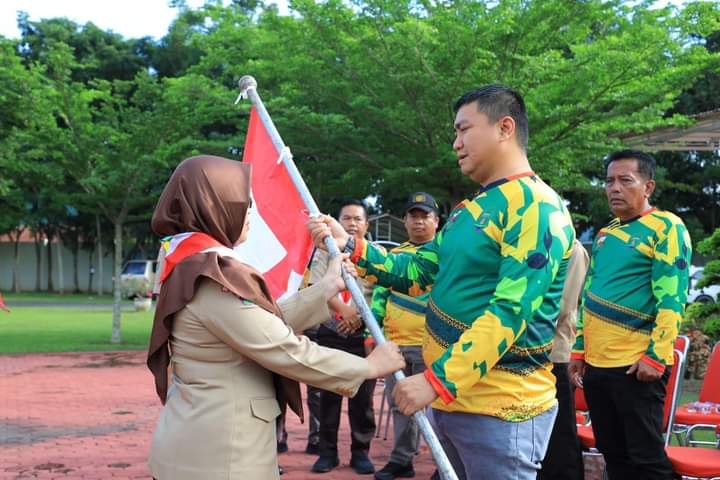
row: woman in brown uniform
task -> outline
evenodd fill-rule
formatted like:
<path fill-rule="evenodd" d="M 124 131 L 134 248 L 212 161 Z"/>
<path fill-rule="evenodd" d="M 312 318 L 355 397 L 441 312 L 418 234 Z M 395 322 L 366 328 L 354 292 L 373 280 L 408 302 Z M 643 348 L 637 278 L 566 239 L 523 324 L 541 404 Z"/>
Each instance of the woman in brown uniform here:
<path fill-rule="evenodd" d="M 340 260 L 336 260 L 320 283 L 304 290 L 279 305 L 272 300 L 261 273 L 241 262 L 231 248 L 246 239 L 250 186 L 250 165 L 218 157 L 204 156 L 187 159 L 179 165 L 161 195 L 152 220 L 152 228 L 160 236 L 171 236 L 170 245 L 175 247 L 162 272 L 163 284 L 157 305 L 147 363 L 154 376 L 157 393 L 165 405 L 153 436 L 149 464 L 152 475 L 159 480 L 262 480 L 278 478 L 275 421 L 280 412 L 277 398 L 281 396 L 302 419 L 302 407 L 297 381 L 353 397 L 364 380 L 384 376 L 405 366 L 397 346 L 388 343 L 365 358 L 322 347 L 296 334 L 330 317 L 326 302 L 345 287 L 340 277 Z M 168 390 L 168 365 L 174 381 Z"/>

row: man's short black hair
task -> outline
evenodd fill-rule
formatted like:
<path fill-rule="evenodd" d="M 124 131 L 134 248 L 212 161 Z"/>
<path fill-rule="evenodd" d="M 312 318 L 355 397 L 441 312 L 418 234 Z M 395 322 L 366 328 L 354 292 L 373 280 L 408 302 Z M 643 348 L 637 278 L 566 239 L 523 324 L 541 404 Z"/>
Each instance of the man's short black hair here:
<path fill-rule="evenodd" d="M 356 199 L 350 199 L 344 200 L 341 204 L 340 209 L 339 207 L 337 218 L 339 219 L 342 211 L 345 207 L 352 206 L 358 206 L 362 208 L 364 213 L 365 220 L 367 221 L 369 216 L 367 207 L 363 201 Z"/>
<path fill-rule="evenodd" d="M 516 136 L 518 144 L 523 150 L 527 151 L 529 134 L 528 119 L 524 100 L 519 93 L 507 86 L 494 84 L 481 87 L 471 90 L 462 95 L 454 104 L 454 112 L 457 113 L 460 108 L 473 102 L 477 103 L 478 111 L 486 115 L 493 123 L 505 116 L 513 117 L 516 127 Z"/>
<path fill-rule="evenodd" d="M 611 153 L 605 160 L 606 170 L 613 161 L 629 159 L 636 160 L 638 173 L 639 173 L 649 180 L 654 180 L 656 167 L 656 161 L 653 156 L 645 152 L 627 149 Z"/>

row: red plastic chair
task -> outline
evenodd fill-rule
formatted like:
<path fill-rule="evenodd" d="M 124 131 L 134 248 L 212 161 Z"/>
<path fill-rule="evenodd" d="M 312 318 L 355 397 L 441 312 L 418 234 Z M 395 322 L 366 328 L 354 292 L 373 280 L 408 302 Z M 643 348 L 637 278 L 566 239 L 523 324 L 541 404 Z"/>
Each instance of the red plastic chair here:
<path fill-rule="evenodd" d="M 595 440 L 593 430 L 592 432 L 591 420 L 589 416 L 589 408 L 582 388 L 576 388 L 575 393 L 576 418 L 577 424 L 577 431 L 582 447 L 592 452 L 595 450 Z"/>
<path fill-rule="evenodd" d="M 674 352 L 674 362 L 666 388 L 666 393 L 664 407 L 664 429 L 666 430 L 665 441 L 666 447 L 669 443 L 672 431 L 673 419 L 677 403 L 680 396 L 681 378 L 681 373 L 684 368 L 684 355 L 677 348 Z M 596 446 L 594 434 L 591 423 L 577 424 L 578 436 L 583 447 L 592 453 L 596 453 Z M 582 389 L 576 389 L 576 409 L 580 410 L 579 404 L 588 407 Z"/>
<path fill-rule="evenodd" d="M 715 449 L 707 448 L 699 448 L 684 446 L 675 446 L 666 448 L 667 453 L 673 467 L 673 471 L 684 479 L 701 479 L 720 480 L 720 425 L 716 429 L 717 440 Z"/>
<path fill-rule="evenodd" d="M 698 429 L 714 429 L 720 425 L 720 412 L 710 413 L 692 412 L 687 409 L 690 404 L 686 404 L 678 408 L 674 420 L 674 427 L 673 432 L 678 435 L 685 434 L 684 445 L 713 445 L 713 443 L 704 441 L 694 440 L 692 437 L 693 432 Z M 703 383 L 700 392 L 698 402 L 709 402 L 720 404 L 720 341 L 713 349 Z"/>
<path fill-rule="evenodd" d="M 686 359 L 690 344 L 690 340 L 688 336 L 684 335 L 678 335 L 675 342 L 674 349 L 679 350 L 684 356 Z"/>

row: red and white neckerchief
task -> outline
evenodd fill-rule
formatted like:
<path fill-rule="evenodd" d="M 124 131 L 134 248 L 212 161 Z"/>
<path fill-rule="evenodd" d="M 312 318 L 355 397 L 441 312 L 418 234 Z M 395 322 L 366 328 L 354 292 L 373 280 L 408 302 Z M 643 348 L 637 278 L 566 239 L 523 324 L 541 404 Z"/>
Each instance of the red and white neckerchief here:
<path fill-rule="evenodd" d="M 242 261 L 239 255 L 233 250 L 223 245 L 218 241 L 209 235 L 199 232 L 187 232 L 164 238 L 161 242 L 161 246 L 158 258 L 159 284 L 163 283 L 173 271 L 176 265 L 186 258 L 199 253 L 207 253 L 214 252 L 224 256 L 232 257 Z"/>

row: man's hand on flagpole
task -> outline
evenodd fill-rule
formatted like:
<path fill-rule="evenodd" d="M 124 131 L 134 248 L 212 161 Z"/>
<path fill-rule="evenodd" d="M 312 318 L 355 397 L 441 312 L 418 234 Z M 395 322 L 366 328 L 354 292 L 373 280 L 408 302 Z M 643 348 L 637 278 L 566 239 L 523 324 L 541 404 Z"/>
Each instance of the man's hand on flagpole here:
<path fill-rule="evenodd" d="M 410 416 L 429 405 L 439 396 L 424 374 L 420 373 L 406 378 L 397 382 L 392 394 L 398 408 L 403 415 Z"/>
<path fill-rule="evenodd" d="M 339 222 L 329 215 L 322 215 L 315 217 L 311 217 L 308 221 L 307 225 L 314 242 L 317 247 L 323 250 L 327 250 L 323 240 L 330 235 L 334 238 L 340 250 L 344 249 L 350 236 L 343 228 Z"/>

